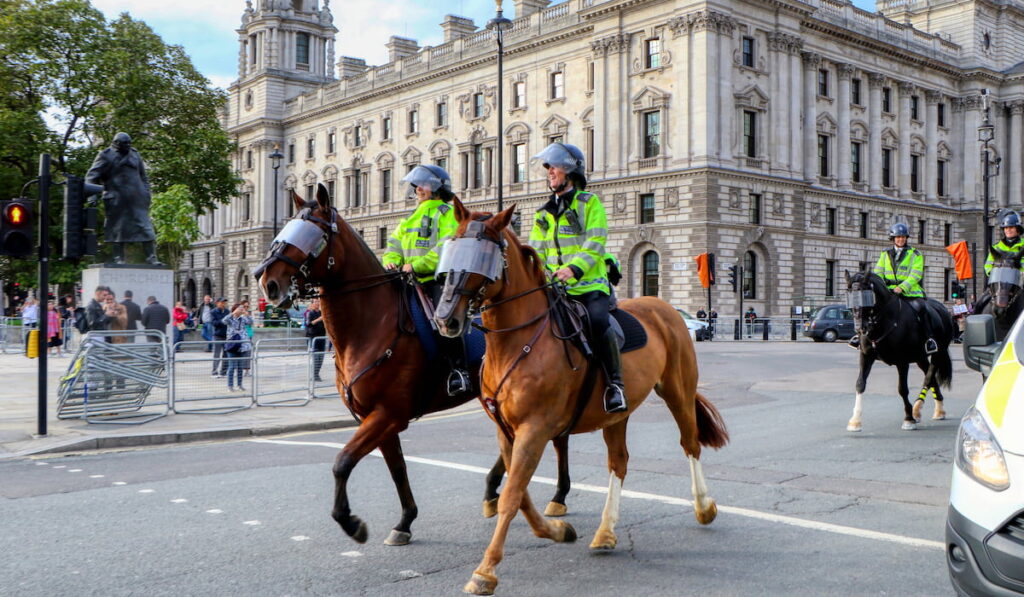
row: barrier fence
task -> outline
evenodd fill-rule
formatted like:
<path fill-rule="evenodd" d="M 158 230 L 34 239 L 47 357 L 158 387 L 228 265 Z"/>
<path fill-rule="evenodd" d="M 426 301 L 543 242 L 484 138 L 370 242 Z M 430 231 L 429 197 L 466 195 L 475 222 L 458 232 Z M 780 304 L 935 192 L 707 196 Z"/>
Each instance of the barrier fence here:
<path fill-rule="evenodd" d="M 253 353 L 253 389 L 257 406 L 303 406 L 312 400 L 312 353 L 310 348 L 311 342 L 306 338 L 276 338 L 256 341 Z"/>
<path fill-rule="evenodd" d="M 704 333 L 697 332 L 698 340 L 727 341 L 812 341 L 803 334 L 807 319 L 801 318 L 776 317 L 768 318 L 757 318 L 752 321 L 737 317 L 720 317 L 712 321 L 699 320 L 709 324 Z"/>
<path fill-rule="evenodd" d="M 172 410 L 178 414 L 227 414 L 250 408 L 256 405 L 254 386 L 243 367 L 242 386 L 248 389 L 229 388 L 227 375 L 230 365 L 242 366 L 246 363 L 231 360 L 224 349 L 229 341 L 217 340 L 213 341 L 185 341 L 177 343 L 172 354 L 172 380 L 171 384 Z"/>

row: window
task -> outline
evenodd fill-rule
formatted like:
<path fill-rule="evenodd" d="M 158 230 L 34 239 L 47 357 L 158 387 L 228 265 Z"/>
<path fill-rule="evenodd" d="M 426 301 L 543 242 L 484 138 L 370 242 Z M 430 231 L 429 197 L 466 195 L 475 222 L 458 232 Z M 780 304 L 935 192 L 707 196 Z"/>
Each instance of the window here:
<path fill-rule="evenodd" d="M 945 127 L 945 104 L 940 102 L 937 106 L 937 126 Z"/>
<path fill-rule="evenodd" d="M 386 227 L 378 227 L 378 249 L 385 249 L 387 246 L 388 233 Z"/>
<path fill-rule="evenodd" d="M 948 246 L 952 244 L 952 223 L 944 223 L 944 246 Z"/>
<path fill-rule="evenodd" d="M 658 296 L 659 284 L 660 256 L 654 251 L 648 251 L 642 256 L 643 269 L 642 292 L 642 296 Z"/>
<path fill-rule="evenodd" d="M 334 154 L 336 151 L 336 132 L 330 132 L 327 139 L 328 143 L 327 149 L 329 154 Z"/>
<path fill-rule="evenodd" d="M 852 104 L 861 105 L 861 79 L 857 78 L 853 78 L 851 82 L 851 96 L 850 100 Z"/>
<path fill-rule="evenodd" d="M 859 224 L 859 237 L 863 239 L 868 239 L 869 212 L 863 211 L 858 215 L 860 215 Z"/>
<path fill-rule="evenodd" d="M 288 146 L 288 163 L 295 163 L 295 142 L 290 142 Z"/>
<path fill-rule="evenodd" d="M 448 164 L 447 161 L 447 157 L 439 157 L 434 160 L 434 164 L 443 169 L 447 171 Z"/>
<path fill-rule="evenodd" d="M 550 99 L 559 99 L 564 97 L 564 73 L 561 71 L 550 73 Z"/>
<path fill-rule="evenodd" d="M 522 81 L 513 83 L 513 108 L 521 108 L 526 106 L 526 83 Z"/>
<path fill-rule="evenodd" d="M 363 195 L 363 176 L 361 170 L 354 170 L 351 178 L 352 192 L 351 203 L 352 207 L 359 207 L 362 205 Z"/>
<path fill-rule="evenodd" d="M 473 93 L 472 99 L 473 101 L 472 113 L 474 118 L 481 118 L 484 113 L 484 97 L 483 93 Z"/>
<path fill-rule="evenodd" d="M 753 111 L 743 111 L 743 146 L 745 155 L 752 158 L 757 156 L 756 129 L 757 112 Z"/>
<path fill-rule="evenodd" d="M 653 223 L 655 220 L 655 199 L 654 194 L 648 193 L 646 194 L 641 194 L 639 204 L 639 223 L 644 224 Z"/>
<path fill-rule="evenodd" d="M 912 154 L 911 159 L 910 185 L 912 192 L 920 192 L 919 183 L 919 170 L 920 156 Z"/>
<path fill-rule="evenodd" d="M 381 203 L 384 204 L 389 202 L 392 194 L 392 171 L 389 167 L 380 171 L 381 193 Z"/>
<path fill-rule="evenodd" d="M 209 268 L 210 267 L 211 257 L 210 252 L 206 252 L 205 255 L 205 267 Z"/>
<path fill-rule="evenodd" d="M 306 185 L 306 202 L 312 202 L 315 198 L 315 191 L 316 187 L 314 184 Z M 288 202 L 291 204 L 294 202 Z"/>
<path fill-rule="evenodd" d="M 918 222 L 918 234 L 917 245 L 924 245 L 926 240 L 926 232 L 927 228 L 926 224 L 926 220 L 920 219 Z"/>
<path fill-rule="evenodd" d="M 836 235 L 837 230 L 836 227 L 836 218 L 837 212 L 836 208 L 826 208 L 826 233 L 830 235 Z"/>
<path fill-rule="evenodd" d="M 334 180 L 329 180 L 326 184 L 327 189 L 329 197 L 333 202 L 334 196 L 335 198 L 336 183 Z"/>
<path fill-rule="evenodd" d="M 944 271 L 943 283 L 944 295 L 944 299 L 942 300 L 949 301 L 950 299 L 950 292 L 951 270 L 950 268 L 945 268 Z"/>
<path fill-rule="evenodd" d="M 387 116 L 382 118 L 382 139 L 392 139 L 392 118 L 389 116 Z"/>
<path fill-rule="evenodd" d="M 742 66 L 753 68 L 754 67 L 754 63 L 755 41 L 753 37 L 742 37 Z"/>
<path fill-rule="evenodd" d="M 659 38 L 647 39 L 644 44 L 645 56 L 645 68 L 652 69 L 661 67 L 661 41 Z"/>
<path fill-rule="evenodd" d="M 471 188 L 480 188 L 483 186 L 484 154 L 483 149 L 481 145 L 477 144 L 472 147 L 472 181 Z"/>
<path fill-rule="evenodd" d="M 742 290 L 744 299 L 756 299 L 757 295 L 757 289 L 756 285 L 757 277 L 757 256 L 753 251 L 748 251 L 744 254 L 743 263 Z"/>
<path fill-rule="evenodd" d="M 858 142 L 851 143 L 851 177 L 853 182 L 862 182 L 862 144 Z"/>
<path fill-rule="evenodd" d="M 940 159 L 937 163 L 936 176 L 937 174 L 937 194 L 940 196 L 945 196 L 946 194 L 945 182 L 946 174 L 946 162 Z"/>
<path fill-rule="evenodd" d="M 307 159 L 313 159 L 315 156 L 315 137 L 311 137 L 307 139 Z"/>
<path fill-rule="evenodd" d="M 911 100 L 910 104 L 911 110 L 911 118 L 914 120 L 919 120 L 919 97 L 915 95 L 916 96 L 911 96 Z"/>
<path fill-rule="evenodd" d="M 301 66 L 304 65 L 308 68 L 310 51 L 310 38 L 309 34 L 303 33 L 298 33 L 296 37 L 296 63 Z"/>
<path fill-rule="evenodd" d="M 360 125 L 356 125 L 353 129 L 353 139 L 355 147 L 361 147 L 363 144 L 362 132 L 362 128 Z"/>
<path fill-rule="evenodd" d="M 827 297 L 831 297 L 835 296 L 835 285 L 836 263 L 834 260 L 825 260 L 825 294 Z"/>
<path fill-rule="evenodd" d="M 882 150 L 882 186 L 893 186 L 893 150 Z"/>
<path fill-rule="evenodd" d="M 240 249 L 241 259 L 247 259 L 247 242 L 245 241 L 241 241 L 240 244 Z"/>
<path fill-rule="evenodd" d="M 251 195 L 253 194 L 247 192 L 243 194 L 243 221 L 247 221 L 251 220 Z"/>
<path fill-rule="evenodd" d="M 750 197 L 749 212 L 749 223 L 754 224 L 761 224 L 762 210 L 762 194 L 754 194 L 752 193 L 748 196 Z"/>
<path fill-rule="evenodd" d="M 519 143 L 512 146 L 512 174 L 511 178 L 513 183 L 523 183 L 526 179 L 526 170 L 527 164 L 526 147 L 526 143 Z"/>
<path fill-rule="evenodd" d="M 194 253 L 190 255 L 190 268 L 193 269 L 195 268 L 195 255 Z"/>
<path fill-rule="evenodd" d="M 643 158 L 650 158 L 660 156 L 660 111 L 652 111 L 644 114 L 643 118 L 644 128 L 643 126 L 644 143 Z"/>
<path fill-rule="evenodd" d="M 819 69 L 818 74 L 818 96 L 829 97 L 829 71 L 826 69 Z"/>
<path fill-rule="evenodd" d="M 411 109 L 408 114 L 408 134 L 414 134 L 419 132 L 418 109 Z"/>
<path fill-rule="evenodd" d="M 587 82 L 587 91 L 593 91 L 595 86 L 595 65 L 593 61 L 588 61 Z"/>
<path fill-rule="evenodd" d="M 892 112 L 891 107 L 891 87 L 882 87 L 882 108 L 883 112 Z"/>
<path fill-rule="evenodd" d="M 252 169 L 253 165 L 253 154 L 252 150 L 247 150 L 246 155 L 246 168 L 248 169 Z"/>
<path fill-rule="evenodd" d="M 448 109 L 446 101 L 442 101 L 436 104 L 436 127 L 443 127 L 448 126 Z M 482 94 L 476 94 L 482 96 Z"/>
<path fill-rule="evenodd" d="M 829 139 L 828 135 L 818 135 L 818 164 L 819 176 L 825 177 L 829 176 Z"/>
<path fill-rule="evenodd" d="M 588 173 L 593 171 L 593 157 L 595 154 L 595 137 L 594 130 L 593 127 L 585 129 L 586 135 L 587 153 L 585 155 L 592 156 L 591 160 L 588 160 L 585 167 Z"/>

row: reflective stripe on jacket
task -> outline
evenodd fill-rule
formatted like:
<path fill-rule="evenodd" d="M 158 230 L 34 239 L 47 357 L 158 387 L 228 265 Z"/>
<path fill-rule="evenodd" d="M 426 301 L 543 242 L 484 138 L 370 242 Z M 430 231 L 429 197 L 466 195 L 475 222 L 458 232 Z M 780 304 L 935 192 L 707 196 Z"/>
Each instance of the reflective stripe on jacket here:
<path fill-rule="evenodd" d="M 1012 243 L 1008 243 L 1008 239 L 1004 238 L 990 248 L 984 267 L 985 274 L 990 274 L 996 260 L 993 250 L 1006 254 L 1004 257 L 1019 259 L 1019 268 L 1024 273 L 1024 259 L 1021 258 L 1024 256 L 1024 239 L 1019 236 Z"/>
<path fill-rule="evenodd" d="M 421 283 L 432 281 L 439 258 L 440 245 L 453 235 L 457 224 L 452 206 L 439 199 L 430 199 L 420 203 L 410 216 L 399 224 L 388 239 L 387 249 L 382 258 L 384 265 L 392 264 L 399 267 L 409 263 Z"/>
<path fill-rule="evenodd" d="M 922 254 L 910 246 L 906 246 L 899 264 L 893 265 L 894 250 L 890 249 L 882 252 L 873 272 L 883 278 L 890 291 L 897 286 L 901 287 L 903 296 L 910 298 L 915 297 L 924 297 L 924 292 L 920 285 L 924 272 L 924 259 Z"/>
<path fill-rule="evenodd" d="M 578 295 L 594 291 L 610 294 L 605 258 L 605 245 L 607 238 L 607 223 L 605 211 L 599 197 L 594 194 L 582 191 L 576 191 L 568 208 L 557 219 L 547 210 L 542 208 L 536 213 L 528 244 L 538 251 L 550 272 L 554 272 L 566 266 L 575 266 L 583 275 L 568 287 L 568 294 Z"/>

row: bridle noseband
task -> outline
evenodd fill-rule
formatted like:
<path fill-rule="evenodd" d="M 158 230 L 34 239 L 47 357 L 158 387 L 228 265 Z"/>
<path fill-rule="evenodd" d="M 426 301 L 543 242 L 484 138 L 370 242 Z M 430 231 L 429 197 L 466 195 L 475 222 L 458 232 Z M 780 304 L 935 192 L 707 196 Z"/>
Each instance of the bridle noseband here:
<path fill-rule="evenodd" d="M 252 274 L 257 280 L 274 262 L 281 261 L 295 268 L 305 282 L 300 289 L 296 275 L 291 276 L 288 296 L 297 296 L 301 298 L 315 298 L 319 294 L 316 289 L 325 285 L 333 270 L 336 262 L 334 256 L 330 254 L 333 238 L 339 233 L 337 209 L 330 207 L 330 220 L 328 221 L 314 215 L 312 207 L 305 207 L 298 217 L 289 222 L 273 241 L 267 256 Z M 311 279 L 311 267 L 326 248 L 328 252 L 326 276 L 324 280 Z M 300 263 L 284 254 L 285 249 L 289 246 L 294 246 L 306 255 L 305 259 Z"/>

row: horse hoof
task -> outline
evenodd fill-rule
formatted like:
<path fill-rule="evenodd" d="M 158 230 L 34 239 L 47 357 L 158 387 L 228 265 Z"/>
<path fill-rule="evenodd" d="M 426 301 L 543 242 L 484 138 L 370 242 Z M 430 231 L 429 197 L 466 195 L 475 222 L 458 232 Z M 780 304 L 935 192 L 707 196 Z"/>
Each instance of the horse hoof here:
<path fill-rule="evenodd" d="M 910 421 L 904 421 L 902 425 L 902 430 L 908 431 L 917 430 L 917 426 L 916 422 Z"/>
<path fill-rule="evenodd" d="M 919 398 L 914 403 L 912 411 L 912 415 L 916 422 L 920 422 L 922 417 L 921 416 L 921 412 L 924 401 L 923 399 Z"/>
<path fill-rule="evenodd" d="M 945 411 L 937 411 L 932 415 L 932 420 L 944 420 L 946 419 L 946 415 Z"/>
<path fill-rule="evenodd" d="M 846 426 L 847 431 L 852 432 L 858 432 L 862 431 L 862 424 L 859 422 L 855 423 L 851 422 Z"/>
<path fill-rule="evenodd" d="M 482 508 L 482 513 L 484 518 L 490 518 L 496 516 L 497 510 L 498 498 L 494 498 L 489 500 L 484 500 Z"/>
<path fill-rule="evenodd" d="M 709 498 L 708 501 L 709 502 L 708 507 L 699 510 L 695 509 L 695 515 L 697 522 L 703 525 L 707 525 L 714 521 L 717 515 L 717 506 L 714 500 Z"/>
<path fill-rule="evenodd" d="M 617 545 L 617 538 L 614 533 L 608 531 L 601 528 L 595 535 L 590 545 L 590 549 L 592 552 L 601 553 L 612 551 Z"/>
<path fill-rule="evenodd" d="M 567 512 L 567 507 L 563 504 L 552 501 L 545 508 L 544 515 L 550 517 L 559 517 L 564 516 Z"/>
<path fill-rule="evenodd" d="M 566 522 L 562 521 L 551 521 L 551 523 L 561 530 L 553 534 L 553 541 L 561 543 L 566 543 L 575 542 L 577 538 L 577 534 L 573 526 Z"/>
<path fill-rule="evenodd" d="M 353 516 L 350 523 L 356 527 L 353 532 L 348 532 L 348 528 L 346 531 L 354 541 L 361 544 L 366 542 L 368 538 L 368 528 L 366 524 L 357 517 Z"/>
<path fill-rule="evenodd" d="M 474 572 L 469 582 L 464 586 L 463 590 L 465 593 L 477 595 L 492 595 L 498 582 L 496 576 L 489 574 L 478 572 Z"/>
<path fill-rule="evenodd" d="M 400 546 L 409 544 L 411 540 L 411 533 L 400 531 L 396 529 L 393 529 L 383 544 L 390 546 Z"/>

